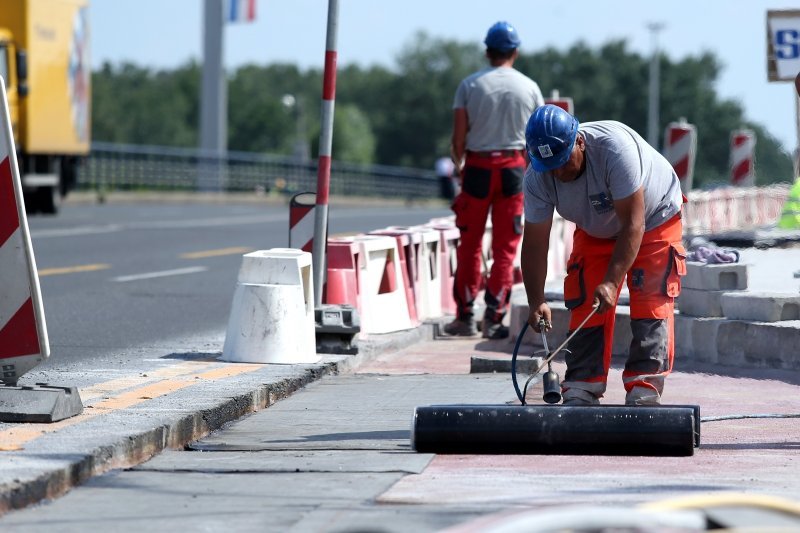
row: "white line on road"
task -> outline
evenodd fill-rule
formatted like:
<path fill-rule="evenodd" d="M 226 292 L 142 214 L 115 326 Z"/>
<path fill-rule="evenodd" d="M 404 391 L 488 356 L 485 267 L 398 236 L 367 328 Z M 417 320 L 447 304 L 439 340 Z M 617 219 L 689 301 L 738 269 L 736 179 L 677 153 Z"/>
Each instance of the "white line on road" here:
<path fill-rule="evenodd" d="M 204 266 L 196 266 L 192 267 L 147 273 L 133 275 L 123 276 L 112 278 L 112 281 L 119 282 L 126 282 L 163 277 L 181 275 L 201 272 L 209 270 Z"/>

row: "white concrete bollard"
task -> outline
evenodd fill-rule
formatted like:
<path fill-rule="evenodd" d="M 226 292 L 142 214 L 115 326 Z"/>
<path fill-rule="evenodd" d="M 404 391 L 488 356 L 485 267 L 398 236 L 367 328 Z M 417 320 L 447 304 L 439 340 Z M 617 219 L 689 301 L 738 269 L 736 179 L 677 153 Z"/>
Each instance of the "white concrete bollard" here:
<path fill-rule="evenodd" d="M 311 273 L 312 257 L 310 253 L 295 249 L 277 248 L 244 254 L 234 297 L 221 360 L 233 362 L 295 364 L 310 364 L 320 360 L 316 353 L 314 310 L 314 297 Z"/>

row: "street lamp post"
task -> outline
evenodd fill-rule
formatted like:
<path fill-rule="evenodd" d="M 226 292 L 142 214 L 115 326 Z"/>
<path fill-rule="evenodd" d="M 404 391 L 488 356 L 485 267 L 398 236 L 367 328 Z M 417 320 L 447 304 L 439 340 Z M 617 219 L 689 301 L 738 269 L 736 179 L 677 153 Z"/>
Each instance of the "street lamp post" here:
<path fill-rule="evenodd" d="M 650 31 L 652 36 L 653 47 L 650 65 L 649 78 L 649 97 L 647 139 L 651 146 L 658 149 L 659 128 L 660 116 L 659 118 L 660 82 L 660 57 L 658 41 L 658 32 L 665 28 L 664 23 L 657 22 L 646 25 Z"/>

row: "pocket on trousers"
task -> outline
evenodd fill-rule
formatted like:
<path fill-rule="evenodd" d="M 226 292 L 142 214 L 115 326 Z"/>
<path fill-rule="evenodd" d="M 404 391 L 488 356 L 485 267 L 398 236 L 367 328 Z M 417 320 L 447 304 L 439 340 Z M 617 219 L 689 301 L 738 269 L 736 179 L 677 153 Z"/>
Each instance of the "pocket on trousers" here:
<path fill-rule="evenodd" d="M 674 298 L 680 295 L 681 289 L 681 277 L 686 275 L 687 271 L 686 262 L 686 251 L 683 245 L 679 243 L 675 243 L 670 246 L 670 258 L 665 276 L 664 285 L 664 295 Z"/>
<path fill-rule="evenodd" d="M 500 169 L 501 175 L 501 186 L 503 195 L 507 197 L 516 195 L 522 192 L 524 169 L 523 167 L 510 167 Z"/>
<path fill-rule="evenodd" d="M 492 170 L 478 167 L 469 166 L 464 169 L 462 185 L 462 191 L 478 199 L 487 198 L 489 194 Z"/>
<path fill-rule="evenodd" d="M 583 261 L 579 259 L 567 265 L 567 274 L 564 281 L 564 297 L 565 307 L 570 310 L 579 307 L 586 299 L 586 294 L 583 270 Z"/>

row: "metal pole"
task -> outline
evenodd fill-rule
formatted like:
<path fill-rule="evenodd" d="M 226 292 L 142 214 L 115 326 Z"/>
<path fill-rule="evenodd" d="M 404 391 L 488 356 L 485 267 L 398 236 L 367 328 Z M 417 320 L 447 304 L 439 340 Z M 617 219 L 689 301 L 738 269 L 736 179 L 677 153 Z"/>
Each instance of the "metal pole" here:
<path fill-rule="evenodd" d="M 322 101 L 321 128 L 319 147 L 318 172 L 314 232 L 314 239 L 312 249 L 312 262 L 313 270 L 315 307 L 320 307 L 322 303 L 322 292 L 325 274 L 328 209 L 334 112 L 336 77 L 338 14 L 338 0 L 328 0 L 328 17 Z"/>
<path fill-rule="evenodd" d="M 664 28 L 664 23 L 650 23 L 646 26 L 651 31 L 653 43 L 653 50 L 650 64 L 649 79 L 649 98 L 648 121 L 648 143 L 658 151 L 659 125 L 660 120 L 659 113 L 659 103 L 660 97 L 659 93 L 660 85 L 660 58 L 658 40 L 658 32 Z"/>
<path fill-rule="evenodd" d="M 200 148 L 206 155 L 212 155 L 216 160 L 211 164 L 201 165 L 199 189 L 207 190 L 221 190 L 222 178 L 220 159 L 226 151 L 227 129 L 227 86 L 223 66 L 223 7 L 222 0 L 205 0 L 204 13 L 204 49 L 201 94 L 200 127 Z"/>

